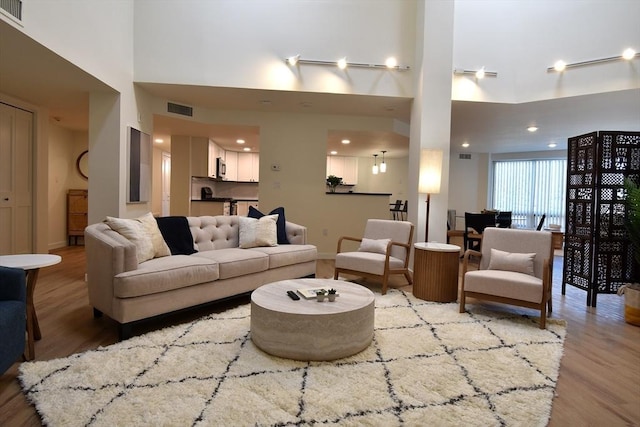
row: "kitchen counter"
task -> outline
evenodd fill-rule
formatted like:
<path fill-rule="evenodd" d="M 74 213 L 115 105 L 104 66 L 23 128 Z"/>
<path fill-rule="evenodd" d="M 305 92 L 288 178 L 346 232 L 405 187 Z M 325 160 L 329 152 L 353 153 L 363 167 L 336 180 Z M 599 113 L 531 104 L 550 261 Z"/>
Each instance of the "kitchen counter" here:
<path fill-rule="evenodd" d="M 228 197 L 212 197 L 214 198 L 206 199 L 191 199 L 191 202 L 230 202 L 236 200 L 238 200 Z"/>
<path fill-rule="evenodd" d="M 357 195 L 378 196 L 384 196 L 389 197 L 393 193 L 372 193 L 352 192 L 326 192 L 327 195 Z"/>

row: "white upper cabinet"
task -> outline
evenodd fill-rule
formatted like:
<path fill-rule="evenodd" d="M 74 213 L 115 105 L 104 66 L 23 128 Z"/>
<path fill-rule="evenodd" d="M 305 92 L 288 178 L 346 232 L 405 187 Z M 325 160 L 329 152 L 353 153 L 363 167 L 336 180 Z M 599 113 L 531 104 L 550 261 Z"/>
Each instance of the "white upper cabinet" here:
<path fill-rule="evenodd" d="M 357 185 L 358 177 L 358 157 L 332 156 L 327 156 L 327 176 L 332 175 L 342 178 L 344 185 Z"/>
<path fill-rule="evenodd" d="M 259 182 L 259 153 L 238 153 L 237 172 L 237 181 L 248 182 Z"/>
<path fill-rule="evenodd" d="M 191 138 L 191 176 L 206 177 L 216 178 L 216 159 L 219 157 L 225 158 L 224 150 L 219 147 L 212 141 L 206 138 Z"/>
<path fill-rule="evenodd" d="M 226 180 L 231 181 L 238 181 L 238 152 L 226 151 L 225 155 L 226 171 Z"/>

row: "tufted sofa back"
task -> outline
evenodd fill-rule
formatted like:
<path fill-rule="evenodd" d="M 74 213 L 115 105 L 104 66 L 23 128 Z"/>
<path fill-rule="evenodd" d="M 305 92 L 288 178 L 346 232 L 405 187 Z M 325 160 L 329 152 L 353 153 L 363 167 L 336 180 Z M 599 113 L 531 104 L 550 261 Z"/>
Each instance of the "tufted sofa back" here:
<path fill-rule="evenodd" d="M 187 218 L 193 238 L 195 249 L 201 251 L 230 248 L 237 248 L 239 245 L 239 221 L 238 216 L 210 216 L 188 217 Z"/>

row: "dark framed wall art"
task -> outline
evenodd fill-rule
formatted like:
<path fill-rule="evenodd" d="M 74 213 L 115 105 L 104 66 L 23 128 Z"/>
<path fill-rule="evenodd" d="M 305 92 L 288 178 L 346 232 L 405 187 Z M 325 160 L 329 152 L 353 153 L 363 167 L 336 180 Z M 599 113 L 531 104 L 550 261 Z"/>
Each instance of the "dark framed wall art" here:
<path fill-rule="evenodd" d="M 132 203 L 149 202 L 151 177 L 151 136 L 134 128 L 129 127 L 128 172 L 128 202 Z"/>

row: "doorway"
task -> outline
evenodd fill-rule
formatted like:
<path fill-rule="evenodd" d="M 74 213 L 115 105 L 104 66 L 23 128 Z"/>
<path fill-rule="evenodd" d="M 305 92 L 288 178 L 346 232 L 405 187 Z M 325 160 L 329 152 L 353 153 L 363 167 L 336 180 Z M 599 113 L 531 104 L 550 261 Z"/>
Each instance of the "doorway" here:
<path fill-rule="evenodd" d="M 161 213 L 162 216 L 170 216 L 170 193 L 171 171 L 171 154 L 167 152 L 162 152 L 162 190 Z"/>

